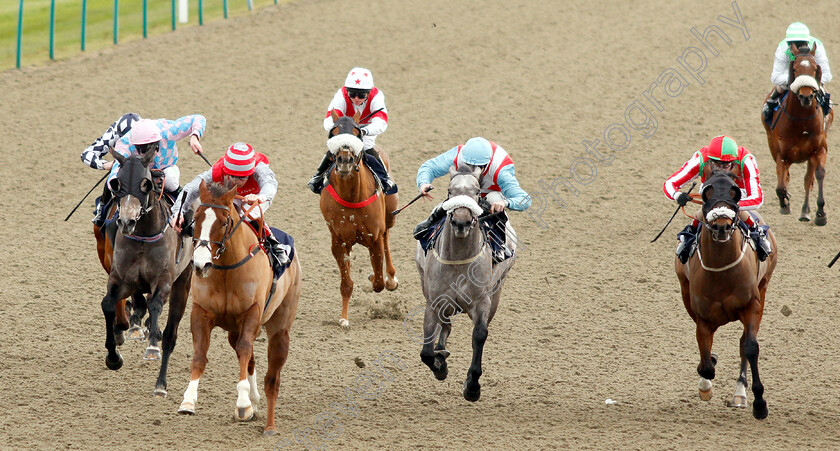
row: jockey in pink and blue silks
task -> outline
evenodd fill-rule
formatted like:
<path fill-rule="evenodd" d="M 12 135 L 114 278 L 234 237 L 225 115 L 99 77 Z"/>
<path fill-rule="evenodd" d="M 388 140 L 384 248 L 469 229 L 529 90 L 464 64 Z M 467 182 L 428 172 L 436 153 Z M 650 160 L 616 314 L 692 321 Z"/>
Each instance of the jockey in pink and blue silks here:
<path fill-rule="evenodd" d="M 501 212 L 506 208 L 522 212 L 531 206 L 531 198 L 520 186 L 516 178 L 513 160 L 502 147 L 493 142 L 481 137 L 473 137 L 463 145 L 456 146 L 444 153 L 423 163 L 418 170 L 416 182 L 419 191 L 425 198 L 433 198 L 428 192 L 434 179 L 448 174 L 450 167 L 454 166 L 456 170 L 464 166 L 482 169 L 479 181 L 481 190 L 480 196 L 489 206 L 490 212 Z M 415 239 L 420 239 L 425 236 L 431 227 L 445 217 L 446 213 L 440 204 L 434 208 L 429 218 L 417 225 L 414 232 Z"/>
<path fill-rule="evenodd" d="M 104 134 L 81 153 L 82 162 L 93 168 L 110 171 L 108 181 L 114 178 L 119 169 L 119 162 L 102 159 L 109 151 L 114 150 L 127 157 L 133 154 L 141 154 L 153 149 L 156 153 L 152 169 L 162 169 L 166 177 L 164 189 L 171 192 L 178 190 L 180 173 L 176 165 L 178 156 L 175 141 L 190 136 L 190 146 L 196 154 L 200 154 L 202 150 L 199 139 L 203 134 L 206 124 L 205 118 L 200 115 L 186 116 L 174 121 L 163 119 L 154 120 L 144 119 L 134 113 L 127 113 L 122 116 L 109 127 Z M 106 181 L 102 196 L 96 199 L 96 210 L 93 224 L 101 228 L 106 218 L 103 206 L 107 205 L 113 197 L 108 183 Z"/>
<path fill-rule="evenodd" d="M 832 76 L 825 47 L 822 41 L 812 36 L 807 26 L 799 22 L 794 22 L 787 29 L 785 39 L 778 44 L 774 57 L 774 64 L 771 76 L 771 82 L 775 86 L 762 110 L 764 121 L 769 122 L 772 118 L 773 112 L 779 104 L 779 98 L 790 89 L 789 84 L 794 80 L 789 80 L 789 65 L 795 58 L 792 49 L 807 46 L 814 55 L 815 60 L 821 71 L 821 80 L 817 80 L 820 93 L 820 102 L 824 115 L 828 114 L 831 108 L 830 103 L 830 95 L 825 90 L 823 85 L 831 81 Z"/>

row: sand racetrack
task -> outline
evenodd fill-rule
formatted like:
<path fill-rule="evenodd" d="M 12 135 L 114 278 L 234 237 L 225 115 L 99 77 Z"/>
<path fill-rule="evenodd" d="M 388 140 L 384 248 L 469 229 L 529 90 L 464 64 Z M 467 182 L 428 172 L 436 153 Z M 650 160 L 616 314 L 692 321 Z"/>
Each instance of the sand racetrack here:
<path fill-rule="evenodd" d="M 744 32 L 717 17 L 736 19 L 731 2 L 587 1 L 378 1 L 359 6 L 334 0 L 302 1 L 52 64 L 0 74 L 0 177 L 2 181 L 0 281 L 0 448 L 269 449 L 288 439 L 287 449 L 639 448 L 840 448 L 838 393 L 840 358 L 838 273 L 824 267 L 835 253 L 840 195 L 836 158 L 829 156 L 826 190 L 829 224 L 821 228 L 778 214 L 775 173 L 759 118 L 760 103 L 769 89 L 772 54 L 789 21 L 802 20 L 826 43 L 830 57 L 840 58 L 836 2 L 740 1 Z M 81 166 L 78 154 L 122 112 L 169 118 L 199 112 L 208 118 L 203 148 L 214 159 L 233 141 L 246 140 L 270 157 L 281 186 L 268 218 L 295 237 L 304 272 L 304 287 L 279 394 L 277 437 L 263 437 L 265 399 L 256 422 L 237 424 L 232 421 L 237 370 L 234 355 L 220 329 L 215 331 L 194 417 L 175 413 L 188 380 L 192 349 L 187 312 L 170 366 L 168 399 L 151 397 L 158 364 L 141 361 L 142 344 L 124 344 L 125 366 L 116 373 L 104 367 L 102 300 L 106 278 L 96 257 L 90 222 L 90 201 L 66 223 L 63 219 L 101 174 Z M 354 253 L 350 331 L 339 330 L 338 274 L 316 198 L 304 187 L 324 150 L 323 113 L 333 93 L 353 65 L 370 67 L 388 100 L 391 126 L 377 142 L 390 152 L 403 203 L 413 197 L 416 169 L 424 161 L 477 134 L 494 140 L 511 152 L 522 187 L 535 197 L 534 212 L 511 215 L 524 245 L 508 282 L 485 348 L 482 399 L 473 405 L 462 398 L 461 389 L 471 355 L 470 322 L 457 318 L 450 341 L 450 378 L 437 382 L 419 358 L 420 347 L 407 336 L 402 317 L 424 303 L 414 262 L 411 231 L 433 205 L 419 202 L 398 218 L 391 244 L 401 286 L 397 292 L 377 294 L 362 291 L 370 266 L 363 248 Z M 728 133 L 757 155 L 767 197 L 762 212 L 774 230 L 781 250 L 759 335 L 761 372 L 770 412 L 765 422 L 753 419 L 750 411 L 726 408 L 737 380 L 739 324 L 718 331 L 714 349 L 720 355 L 713 401 L 698 399 L 694 326 L 683 308 L 673 270 L 674 235 L 686 222 L 680 215 L 660 242 L 649 244 L 675 207 L 660 194 L 662 181 L 715 134 Z M 330 407 L 346 401 L 361 370 L 353 360 L 369 361 L 390 350 L 406 364 L 374 399 L 358 398 L 355 417 Z M 642 93 L 669 67 L 686 80 L 680 93 L 656 91 L 659 107 Z M 631 132 L 628 147 L 615 153 L 604 144 L 604 131 L 613 123 Z M 207 166 L 183 145 L 180 162 L 183 184 Z M 564 208 L 547 191 L 558 176 L 576 177 L 577 196 L 557 187 Z M 711 36 L 717 55 L 690 34 L 715 24 L 727 37 Z M 791 181 L 794 212 L 801 208 L 803 166 L 796 166 Z M 331 441 L 315 431 L 321 413 L 332 412 Z M 701 51 L 707 66 L 695 78 L 677 60 L 687 51 L 688 65 L 699 66 Z M 259 382 L 265 369 L 265 341 L 255 345 Z M 604 162 L 580 143 L 595 140 Z"/>

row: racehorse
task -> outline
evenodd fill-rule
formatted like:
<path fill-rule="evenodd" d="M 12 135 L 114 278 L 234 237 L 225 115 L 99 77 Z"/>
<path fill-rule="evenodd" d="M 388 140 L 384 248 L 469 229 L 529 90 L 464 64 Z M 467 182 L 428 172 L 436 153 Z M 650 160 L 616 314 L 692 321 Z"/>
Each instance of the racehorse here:
<path fill-rule="evenodd" d="M 442 230 L 430 250 L 426 252 L 418 240 L 415 260 L 420 277 L 422 290 L 426 299 L 423 346 L 420 355 L 422 360 L 432 371 L 438 380 L 444 380 L 448 374 L 446 359 L 451 353 L 445 347 L 451 328 L 451 318 L 462 312 L 466 312 L 474 323 L 472 339 L 473 353 L 472 360 L 463 389 L 463 397 L 469 401 L 477 401 L 480 396 L 479 378 L 482 373 L 481 361 L 489 325 L 495 314 L 500 300 L 502 288 L 507 275 L 515 260 L 515 255 L 494 265 L 490 247 L 485 234 L 481 229 L 479 215 L 484 211 L 478 204 L 480 188 L 479 180 L 481 168 L 473 170 L 463 165 L 458 171 L 450 167 L 449 197 L 441 206 L 447 213 Z M 515 232 L 507 225 L 507 245 L 514 250 Z M 439 333 L 439 343 L 433 347 L 435 336 Z"/>
<path fill-rule="evenodd" d="M 827 220 L 824 208 L 823 186 L 827 153 L 826 135 L 833 119 L 833 110 L 825 118 L 820 105 L 821 96 L 820 85 L 822 73 L 814 58 L 815 50 L 804 46 L 799 48 L 791 48 L 796 58 L 790 63 L 789 72 L 790 90 L 782 101 L 779 110 L 775 113 L 769 125 L 763 121 L 771 154 L 776 163 L 777 181 L 776 192 L 780 202 L 780 214 L 790 214 L 790 198 L 787 188 L 790 176 L 789 171 L 791 164 L 807 161 L 807 170 L 804 181 L 805 198 L 799 221 L 810 221 L 810 212 L 809 199 L 815 176 L 818 183 L 817 209 L 815 223 L 819 226 L 825 225 Z"/>
<path fill-rule="evenodd" d="M 291 253 L 292 259 L 288 267 L 276 282 L 276 289 L 272 291 L 273 272 L 267 256 L 261 249 L 256 234 L 247 227 L 240 227 L 242 220 L 233 204 L 236 188 L 229 190 L 215 183 L 209 187 L 202 181 L 200 187 L 200 206 L 196 209 L 194 234 L 196 242 L 193 258 L 195 273 L 192 292 L 193 300 L 191 319 L 194 353 L 191 365 L 191 379 L 179 409 L 181 414 L 194 414 L 199 380 L 205 369 L 211 332 L 214 327 L 218 326 L 228 331 L 228 341 L 236 351 L 240 368 L 235 415 L 238 420 L 248 420 L 254 417 L 260 400 L 255 374 L 253 343 L 260 332 L 260 326 L 265 326 L 268 337 L 268 367 L 264 381 L 267 400 L 267 419 L 264 433 L 271 436 L 275 431 L 274 413 L 279 387 L 279 376 L 289 351 L 289 332 L 294 320 L 301 291 L 301 270 L 296 251 Z"/>
<path fill-rule="evenodd" d="M 765 419 L 768 412 L 766 402 L 763 398 L 764 388 L 759 378 L 758 365 L 759 346 L 756 338 L 763 312 L 766 290 L 777 262 L 778 250 L 773 233 L 768 230 L 767 235 L 775 251 L 763 262 L 759 261 L 745 227 L 739 226 L 739 201 L 742 193 L 728 173 L 717 171 L 704 183 L 701 194 L 703 223 L 694 255 L 684 265 L 676 257 L 675 270 L 680 283 L 684 306 L 696 325 L 696 337 L 700 353 L 700 362 L 697 369 L 700 376 L 699 391 L 701 399 L 708 401 L 712 395 L 712 380 L 715 376 L 716 357 L 711 351 L 714 333 L 721 326 L 739 319 L 745 328 L 740 341 L 741 368 L 732 403 L 732 407 L 747 407 L 747 362 L 752 372 L 752 390 L 754 394 L 753 414 L 756 419 Z M 759 216 L 759 224 L 763 224 Z"/>
<path fill-rule="evenodd" d="M 122 346 L 125 340 L 145 340 L 145 333 L 139 325 L 146 312 L 146 300 L 142 293 L 132 293 L 132 303 L 127 305 L 127 299 L 122 299 L 116 304 L 115 331 L 115 338 L 117 346 Z M 106 274 L 110 274 L 113 260 L 113 247 L 117 229 L 116 221 L 108 223 L 102 228 L 94 224 L 93 231 L 97 246 L 97 251 L 100 262 Z M 114 217 L 118 205 L 114 202 L 107 215 L 109 219 Z M 128 311 L 129 307 L 133 311 L 129 319 Z"/>
<path fill-rule="evenodd" d="M 357 124 L 359 117 L 338 116 L 333 112 L 334 125 L 329 134 L 328 147 L 336 160 L 329 177 L 329 184 L 320 194 L 320 208 L 331 234 L 331 250 L 340 270 L 341 284 L 342 308 L 339 324 L 342 328 L 349 328 L 348 307 L 353 288 L 353 282 L 350 276 L 350 254 L 354 244 L 361 244 L 369 249 L 373 273 L 369 278 L 376 293 L 386 288 L 390 291 L 397 290 L 398 284 L 390 253 L 389 232 L 396 220 L 392 212 L 397 208 L 398 194 L 385 196 L 374 174 L 360 161 L 364 156 L 361 130 Z M 382 149 L 376 148 L 389 171 L 389 159 Z M 383 255 L 388 275 L 383 276 Z"/>
<path fill-rule="evenodd" d="M 107 292 L 101 303 L 106 323 L 106 366 L 115 371 L 123 365 L 122 355 L 116 350 L 115 329 L 115 316 L 117 303 L 128 295 L 136 293 L 152 293 L 147 303 L 149 314 L 147 325 L 149 332 L 149 344 L 144 354 L 147 359 L 161 359 L 161 366 L 154 394 L 161 397 L 166 397 L 166 373 L 169 359 L 177 339 L 177 329 L 184 311 L 190 288 L 192 269 L 189 258 L 179 260 L 177 256 L 192 255 L 192 240 L 182 241 L 176 232 L 169 227 L 169 209 L 162 198 L 162 186 L 153 182 L 149 166 L 154 157 L 153 151 L 140 156 L 125 157 L 112 150 L 112 154 L 121 166 L 116 178 L 109 180 L 110 187 L 119 203 L 119 230 L 115 237 L 112 262 L 107 284 Z M 167 299 L 170 305 L 167 323 L 162 335 L 158 326 L 158 320 Z M 162 337 L 162 356 L 160 342 Z"/>

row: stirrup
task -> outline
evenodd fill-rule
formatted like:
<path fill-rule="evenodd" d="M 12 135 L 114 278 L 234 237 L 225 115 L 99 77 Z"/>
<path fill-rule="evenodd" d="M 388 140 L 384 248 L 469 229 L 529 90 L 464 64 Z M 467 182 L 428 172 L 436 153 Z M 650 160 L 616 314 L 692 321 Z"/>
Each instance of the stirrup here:
<path fill-rule="evenodd" d="M 308 186 L 311 191 L 316 194 L 320 194 L 324 187 L 324 180 L 323 182 L 324 176 L 319 173 L 314 176 L 308 183 Z"/>

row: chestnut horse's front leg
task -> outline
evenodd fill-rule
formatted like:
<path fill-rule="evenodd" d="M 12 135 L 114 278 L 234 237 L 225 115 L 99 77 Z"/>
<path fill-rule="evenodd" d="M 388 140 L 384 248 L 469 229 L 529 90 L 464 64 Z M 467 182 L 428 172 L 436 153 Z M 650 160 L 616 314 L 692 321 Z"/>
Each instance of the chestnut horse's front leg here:
<path fill-rule="evenodd" d="M 385 247 L 385 234 L 383 233 L 379 238 L 373 242 L 370 248 L 370 259 L 373 271 L 372 283 L 374 292 L 380 292 L 384 289 L 385 285 L 383 270 Z"/>
<path fill-rule="evenodd" d="M 824 146 L 819 153 L 818 157 L 815 158 L 816 162 L 815 176 L 818 184 L 817 211 L 815 221 L 816 226 L 824 226 L 827 222 L 826 214 L 824 210 L 825 202 L 823 192 L 823 184 L 826 172 L 825 168 L 827 156 L 827 150 Z"/>
<path fill-rule="evenodd" d="M 696 339 L 698 344 L 700 355 L 700 362 L 698 365 L 697 371 L 701 378 L 699 384 L 699 393 L 702 400 L 707 401 L 711 399 L 712 395 L 712 381 L 715 376 L 715 366 L 716 362 L 712 355 L 711 351 L 715 329 L 704 320 L 698 317 L 695 319 L 696 325 Z"/>
<path fill-rule="evenodd" d="M 339 320 L 339 325 L 343 328 L 349 328 L 350 325 L 348 316 L 349 302 L 353 289 L 353 282 L 350 276 L 350 259 L 349 250 L 352 245 L 346 245 L 331 229 L 332 239 L 332 243 L 331 250 L 339 268 L 341 280 L 341 285 L 340 289 L 342 298 L 342 307 L 341 316 Z"/>
<path fill-rule="evenodd" d="M 790 213 L 790 208 L 789 195 L 787 191 L 787 185 L 789 177 L 789 170 L 791 163 L 783 160 L 782 160 L 780 155 L 776 163 L 777 181 L 777 186 L 776 191 L 780 204 L 780 214 L 786 215 Z"/>

